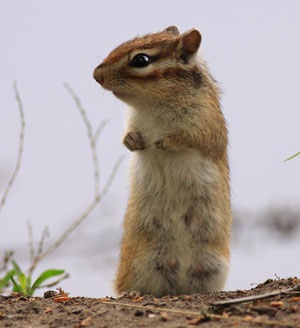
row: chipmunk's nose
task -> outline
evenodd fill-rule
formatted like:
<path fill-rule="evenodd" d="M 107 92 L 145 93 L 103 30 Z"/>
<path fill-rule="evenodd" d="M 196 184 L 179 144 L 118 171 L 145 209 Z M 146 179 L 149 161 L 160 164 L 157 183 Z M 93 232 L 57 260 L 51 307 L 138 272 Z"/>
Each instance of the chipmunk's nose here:
<path fill-rule="evenodd" d="M 100 65 L 96 67 L 93 73 L 93 76 L 96 81 L 100 84 L 102 85 L 104 83 L 104 79 L 103 66 L 105 65 L 101 64 Z"/>

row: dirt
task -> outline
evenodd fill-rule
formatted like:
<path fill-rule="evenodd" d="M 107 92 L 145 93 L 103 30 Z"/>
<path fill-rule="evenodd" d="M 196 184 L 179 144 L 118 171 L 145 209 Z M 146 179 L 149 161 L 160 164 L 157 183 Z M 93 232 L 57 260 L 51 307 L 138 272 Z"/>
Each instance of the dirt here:
<path fill-rule="evenodd" d="M 163 297 L 158 299 L 151 296 L 137 297 L 124 296 L 118 299 L 110 298 L 90 298 L 78 297 L 72 298 L 65 294 L 57 294 L 53 296 L 51 292 L 46 294 L 51 298 L 34 297 L 26 298 L 18 295 L 6 296 L 0 296 L 0 327 L 29 327 L 121 327 L 161 327 L 172 328 L 199 326 L 206 327 L 300 327 L 300 291 L 294 291 L 264 298 L 260 300 L 252 300 L 236 304 L 218 305 L 212 305 L 216 302 L 278 291 L 282 291 L 298 285 L 300 281 L 295 278 L 270 280 L 249 290 L 241 290 L 230 292 L 221 292 L 209 294 L 201 294 Z"/>

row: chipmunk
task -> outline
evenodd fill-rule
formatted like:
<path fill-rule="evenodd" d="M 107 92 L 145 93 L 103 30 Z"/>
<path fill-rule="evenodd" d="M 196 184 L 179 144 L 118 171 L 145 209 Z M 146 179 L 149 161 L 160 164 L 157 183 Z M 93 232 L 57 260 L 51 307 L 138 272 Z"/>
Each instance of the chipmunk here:
<path fill-rule="evenodd" d="M 155 296 L 187 294 L 218 291 L 224 287 L 229 264 L 230 250 L 231 211 L 227 149 L 227 127 L 220 108 L 219 96 L 220 92 L 215 80 L 211 76 L 205 63 L 197 54 L 201 43 L 201 34 L 196 28 L 181 34 L 176 26 L 172 26 L 160 32 L 137 37 L 118 46 L 94 71 L 94 78 L 103 88 L 111 91 L 117 97 L 129 105 L 127 128 L 123 143 L 132 153 L 130 172 L 130 193 L 127 210 L 124 220 L 124 232 L 121 245 L 120 261 L 115 282 L 115 289 L 118 294 L 126 292 L 131 293 L 151 294 Z"/>

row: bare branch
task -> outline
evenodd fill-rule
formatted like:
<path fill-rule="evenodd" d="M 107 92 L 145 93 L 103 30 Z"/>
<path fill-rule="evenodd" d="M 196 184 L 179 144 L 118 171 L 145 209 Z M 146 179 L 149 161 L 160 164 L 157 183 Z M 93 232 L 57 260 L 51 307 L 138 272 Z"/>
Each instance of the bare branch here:
<path fill-rule="evenodd" d="M 39 253 L 35 258 L 34 262 L 28 272 L 32 272 L 38 262 L 39 262 L 43 259 L 48 256 L 60 246 L 64 241 L 88 216 L 107 193 L 124 158 L 122 155 L 118 160 L 114 166 L 105 186 L 101 194 L 97 194 L 92 202 L 80 216 L 70 225 L 52 245 L 42 253 Z"/>
<path fill-rule="evenodd" d="M 30 221 L 28 221 L 27 224 L 28 229 L 29 249 L 30 259 L 30 263 L 32 263 L 34 259 L 34 253 L 33 236 L 33 231 L 32 226 Z"/>
<path fill-rule="evenodd" d="M 95 144 L 96 144 L 104 128 L 109 122 L 109 120 L 105 120 L 101 122 L 98 127 L 95 133 L 93 139 L 94 137 L 94 140 Z"/>
<path fill-rule="evenodd" d="M 0 263 L 0 272 L 2 272 L 7 270 L 8 264 L 12 258 L 12 257 L 14 254 L 14 252 L 12 251 L 5 251 L 3 258 Z"/>
<path fill-rule="evenodd" d="M 123 156 L 119 158 L 115 164 L 109 177 L 103 189 L 100 194 L 99 170 L 98 168 L 99 166 L 97 153 L 96 148 L 96 143 L 104 127 L 107 123 L 107 121 L 103 121 L 99 126 L 94 136 L 93 134 L 92 127 L 88 119 L 85 111 L 81 104 L 80 100 L 67 83 L 65 83 L 65 87 L 71 95 L 75 102 L 79 110 L 87 130 L 93 159 L 94 169 L 95 189 L 95 193 L 93 201 L 91 203 L 83 212 L 57 239 L 54 243 L 43 252 L 42 251 L 42 247 L 43 243 L 40 242 L 39 250 L 34 259 L 28 271 L 31 273 L 35 268 L 38 263 L 43 259 L 48 256 L 58 248 L 65 240 L 89 215 L 97 205 L 103 198 L 109 190 L 117 172 L 123 160 Z M 41 240 L 44 240 L 43 236 Z"/>
<path fill-rule="evenodd" d="M 40 240 L 39 240 L 37 252 L 34 256 L 31 262 L 30 268 L 28 270 L 29 274 L 31 275 L 39 261 L 40 261 L 40 258 L 43 252 L 43 248 L 45 241 L 49 235 L 49 230 L 47 225 L 46 227 L 44 227 Z"/>
<path fill-rule="evenodd" d="M 110 175 L 101 193 L 101 200 L 104 197 L 109 190 L 112 183 L 114 179 L 116 174 L 118 171 L 121 164 L 124 159 L 124 156 L 120 156 L 117 162 L 115 163 Z"/>
<path fill-rule="evenodd" d="M 12 175 L 7 185 L 2 198 L 0 202 L 0 213 L 6 201 L 9 192 L 11 188 L 14 183 L 20 168 L 23 152 L 24 137 L 25 131 L 25 120 L 24 115 L 23 108 L 16 81 L 14 81 L 13 87 L 15 92 L 15 96 L 18 104 L 20 117 L 21 125 L 20 135 L 19 140 L 19 147 L 16 165 Z"/>
<path fill-rule="evenodd" d="M 85 110 L 83 107 L 79 98 L 74 92 L 68 83 L 64 83 L 65 87 L 72 97 L 75 102 L 80 113 L 86 128 L 90 144 L 92 154 L 94 169 L 95 191 L 94 195 L 96 196 L 100 191 L 100 181 L 99 164 L 97 152 L 95 139 L 94 139 L 92 127 L 88 118 Z"/>
<path fill-rule="evenodd" d="M 45 226 L 43 230 L 42 235 L 39 242 L 38 247 L 37 254 L 35 255 L 39 256 L 41 253 L 42 255 L 44 243 L 47 237 L 49 237 L 49 231 L 48 226 Z"/>
<path fill-rule="evenodd" d="M 71 224 L 61 235 L 53 244 L 40 255 L 36 257 L 36 263 L 40 262 L 43 259 L 48 256 L 61 245 L 68 236 L 81 224 L 92 211 L 94 209 L 101 199 L 98 195 L 94 200 L 87 208 L 78 218 L 78 219 Z M 34 268 L 36 265 L 35 263 Z"/>

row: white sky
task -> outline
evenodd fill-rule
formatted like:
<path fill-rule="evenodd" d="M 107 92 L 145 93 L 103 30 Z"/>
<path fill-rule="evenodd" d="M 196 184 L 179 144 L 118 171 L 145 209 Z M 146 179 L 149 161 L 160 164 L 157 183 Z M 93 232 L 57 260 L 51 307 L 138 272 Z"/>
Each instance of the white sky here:
<path fill-rule="evenodd" d="M 223 91 L 223 110 L 229 126 L 230 136 L 230 154 L 233 206 L 249 210 L 260 209 L 271 205 L 286 204 L 298 205 L 300 196 L 299 179 L 300 158 L 284 163 L 285 158 L 300 150 L 299 120 L 300 66 L 300 0 L 236 0 L 138 1 L 94 0 L 24 1 L 1 1 L 0 8 L 0 189 L 2 193 L 15 164 L 18 147 L 20 125 L 17 106 L 12 87 L 13 81 L 17 80 L 26 118 L 26 128 L 24 156 L 20 173 L 0 217 L 2 246 L 27 240 L 26 221 L 30 219 L 38 236 L 45 224 L 49 224 L 52 236 L 56 235 L 87 206 L 93 195 L 93 175 L 91 158 L 85 129 L 75 105 L 63 86 L 64 81 L 68 81 L 80 98 L 95 128 L 101 120 L 111 119 L 99 142 L 102 185 L 115 161 L 123 153 L 129 159 L 129 153 L 120 143 L 123 132 L 125 105 L 116 99 L 108 92 L 103 92 L 92 78 L 93 70 L 115 46 L 137 35 L 160 30 L 170 25 L 178 25 L 182 32 L 195 26 L 202 32 L 202 50 L 215 78 L 219 81 Z M 101 207 L 92 214 L 93 226 L 87 222 L 78 236 L 84 244 L 86 236 L 85 231 L 101 232 L 102 227 L 119 227 L 125 208 L 128 191 L 127 186 L 126 165 L 125 161 L 107 197 Z"/>

